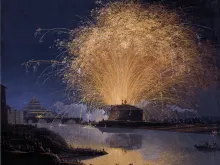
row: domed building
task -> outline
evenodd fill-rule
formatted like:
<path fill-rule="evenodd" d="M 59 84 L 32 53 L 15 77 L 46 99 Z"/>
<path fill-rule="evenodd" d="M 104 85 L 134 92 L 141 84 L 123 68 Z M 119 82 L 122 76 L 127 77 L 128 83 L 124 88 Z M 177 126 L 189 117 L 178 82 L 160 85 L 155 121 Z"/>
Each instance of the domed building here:
<path fill-rule="evenodd" d="M 42 117 L 46 118 L 50 118 L 55 117 L 55 113 L 53 111 L 49 110 L 48 111 L 45 107 L 41 106 L 40 102 L 35 98 L 32 98 L 24 109 L 25 113 L 25 118 L 32 117 L 42 118 Z"/>
<path fill-rule="evenodd" d="M 112 106 L 109 112 L 109 120 L 113 120 L 130 121 L 142 121 L 143 119 L 143 110 L 134 106 L 127 104 L 121 104 L 123 105 L 118 105 Z"/>

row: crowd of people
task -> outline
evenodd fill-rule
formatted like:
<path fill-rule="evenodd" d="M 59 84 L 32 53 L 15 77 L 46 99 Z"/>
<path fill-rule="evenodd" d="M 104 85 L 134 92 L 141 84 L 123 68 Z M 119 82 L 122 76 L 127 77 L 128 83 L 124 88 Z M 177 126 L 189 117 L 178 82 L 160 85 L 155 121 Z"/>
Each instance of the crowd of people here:
<path fill-rule="evenodd" d="M 73 151 L 74 154 L 81 154 L 81 153 L 85 154 L 89 154 L 93 155 L 96 154 L 100 154 L 101 155 L 106 153 L 106 152 L 103 148 L 102 150 L 87 148 L 74 148 Z"/>
<path fill-rule="evenodd" d="M 46 149 L 43 147 L 41 142 L 34 142 L 33 145 L 27 144 L 12 144 L 9 139 L 3 139 L 2 142 L 2 148 L 3 150 L 12 151 L 19 151 L 28 152 L 43 153 L 50 153 L 50 148 L 46 148 Z"/>
<path fill-rule="evenodd" d="M 9 128 L 11 129 L 7 131 L 3 134 L 2 139 L 2 149 L 8 150 L 11 151 L 15 151 L 15 150 L 27 152 L 37 152 L 42 153 L 50 151 L 50 149 L 44 149 L 41 142 L 33 137 L 33 135 L 31 131 L 32 129 L 36 128 L 36 126 L 30 125 L 14 125 Z"/>
<path fill-rule="evenodd" d="M 37 128 L 36 126 L 32 125 L 9 125 L 9 129 L 4 130 L 2 135 L 1 148 L 4 151 L 8 152 L 15 151 L 15 153 L 20 152 L 39 154 L 49 153 L 53 155 L 58 155 L 60 161 L 65 163 L 66 162 L 73 162 L 77 165 L 81 163 L 75 159 L 79 156 L 90 156 L 103 155 L 107 153 L 103 148 L 103 150 L 99 150 L 88 148 L 73 148 L 71 147 L 69 148 L 65 141 L 62 137 L 51 131 L 43 128 Z M 64 150 L 65 146 L 66 144 L 68 149 L 69 150 Z M 64 158 L 60 157 L 60 156 L 63 152 Z M 55 152 L 57 151 L 62 151 L 59 153 Z M 65 155 L 71 155 L 69 156 L 69 157 Z M 71 157 L 72 154 L 73 157 Z"/>

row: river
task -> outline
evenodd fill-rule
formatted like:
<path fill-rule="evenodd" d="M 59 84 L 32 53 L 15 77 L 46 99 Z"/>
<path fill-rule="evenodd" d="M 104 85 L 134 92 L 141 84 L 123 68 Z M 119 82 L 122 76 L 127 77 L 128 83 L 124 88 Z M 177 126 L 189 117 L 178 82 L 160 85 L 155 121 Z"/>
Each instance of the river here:
<path fill-rule="evenodd" d="M 182 133 L 176 132 L 161 131 L 157 131 L 142 129 L 109 128 L 97 128 L 79 125 L 75 124 L 69 125 L 61 125 L 55 124 L 51 125 L 43 124 L 39 124 L 38 127 L 45 127 L 55 132 L 60 134 L 69 144 L 75 147 L 90 147 L 96 149 L 105 149 L 109 154 L 104 156 L 83 160 L 83 162 L 87 164 L 98 165 L 114 165 L 117 163 L 120 165 L 129 165 L 129 163 L 133 163 L 133 165 L 220 165 L 220 151 L 216 152 L 204 152 L 198 151 L 194 148 L 194 144 L 199 144 L 208 141 L 210 142 L 215 141 L 220 145 L 220 136 L 213 136 L 205 134 Z"/>

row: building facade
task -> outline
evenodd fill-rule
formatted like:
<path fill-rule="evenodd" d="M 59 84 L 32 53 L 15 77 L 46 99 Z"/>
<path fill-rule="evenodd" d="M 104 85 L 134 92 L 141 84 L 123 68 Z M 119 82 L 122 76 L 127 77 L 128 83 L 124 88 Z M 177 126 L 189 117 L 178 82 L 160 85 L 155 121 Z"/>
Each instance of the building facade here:
<path fill-rule="evenodd" d="M 109 112 L 109 120 L 114 120 L 131 121 L 142 121 L 143 119 L 143 110 L 134 106 L 126 104 L 121 104 L 123 105 L 118 105 L 112 106 Z"/>
<path fill-rule="evenodd" d="M 30 118 L 53 118 L 55 117 L 55 113 L 53 111 L 49 110 L 48 110 L 42 106 L 41 105 L 39 101 L 35 98 L 34 98 L 30 100 L 28 104 L 24 109 L 24 117 L 25 119 Z"/>
<path fill-rule="evenodd" d="M 23 111 L 16 110 L 11 108 L 12 107 L 7 106 L 8 118 L 8 123 L 11 124 L 23 124 L 24 122 L 24 115 Z"/>

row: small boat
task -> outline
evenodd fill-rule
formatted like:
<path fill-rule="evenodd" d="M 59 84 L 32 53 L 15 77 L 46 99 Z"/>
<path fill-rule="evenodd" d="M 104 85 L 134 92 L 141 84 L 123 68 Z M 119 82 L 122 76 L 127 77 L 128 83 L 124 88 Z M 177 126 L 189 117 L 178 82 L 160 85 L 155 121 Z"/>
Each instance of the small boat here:
<path fill-rule="evenodd" d="M 216 144 L 212 145 L 209 145 L 207 142 L 206 144 L 200 145 L 194 145 L 194 146 L 197 150 L 204 151 L 220 151 L 220 146 L 219 148 Z"/>

